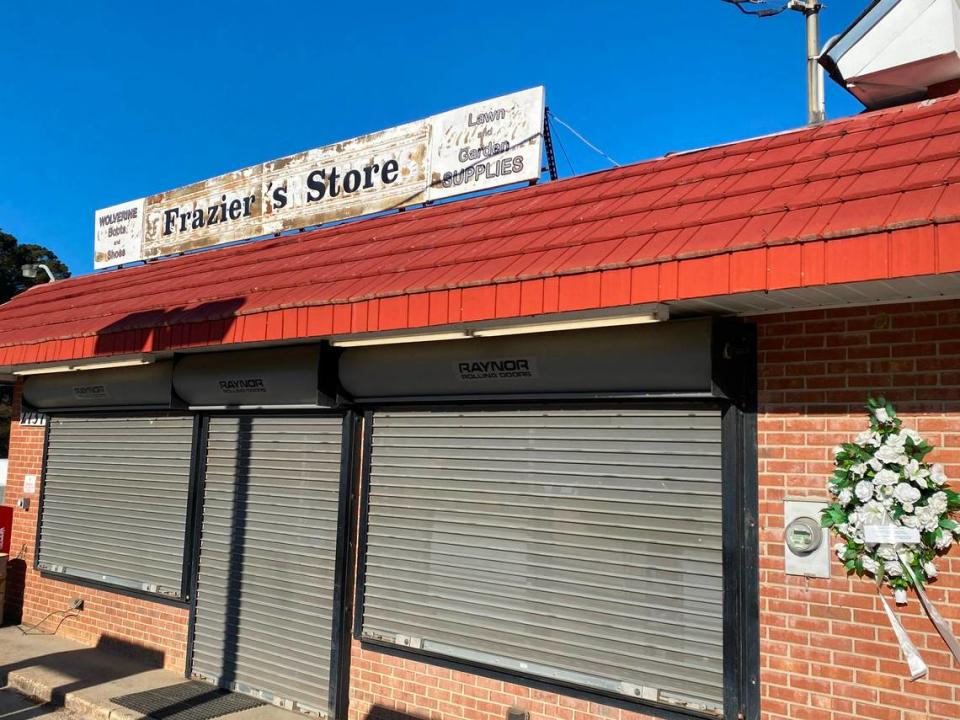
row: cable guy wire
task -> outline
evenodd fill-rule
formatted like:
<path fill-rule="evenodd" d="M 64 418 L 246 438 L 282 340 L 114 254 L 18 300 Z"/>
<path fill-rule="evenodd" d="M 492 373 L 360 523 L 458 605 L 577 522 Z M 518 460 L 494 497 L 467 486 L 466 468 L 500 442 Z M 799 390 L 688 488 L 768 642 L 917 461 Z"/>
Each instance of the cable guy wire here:
<path fill-rule="evenodd" d="M 616 167 L 620 167 L 621 165 L 609 155 L 589 141 L 572 127 L 557 116 L 551 110 L 550 116 L 557 122 L 567 129 L 587 146 L 606 159 Z"/>
<path fill-rule="evenodd" d="M 762 7 L 771 4 L 765 0 L 722 0 L 722 1 L 735 6 L 744 14 L 760 17 L 769 17 L 777 15 L 788 9 L 789 3 L 784 3 L 782 6 L 773 8 L 769 7 Z M 745 5 L 754 7 L 756 9 L 748 9 Z"/>
<path fill-rule="evenodd" d="M 570 168 L 571 174 L 575 176 L 576 172 L 574 167 L 566 151 L 559 134 L 557 134 L 556 137 L 562 153 L 567 163 Z"/>

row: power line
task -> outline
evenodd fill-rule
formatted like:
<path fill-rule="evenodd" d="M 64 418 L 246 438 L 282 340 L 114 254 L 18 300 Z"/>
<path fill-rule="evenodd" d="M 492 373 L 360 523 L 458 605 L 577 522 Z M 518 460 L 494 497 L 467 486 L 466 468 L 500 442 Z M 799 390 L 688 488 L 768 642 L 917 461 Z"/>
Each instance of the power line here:
<path fill-rule="evenodd" d="M 576 172 L 562 142 L 560 135 L 558 134 L 556 138 L 559 145 L 562 153 L 567 163 L 570 168 L 572 175 L 576 175 Z M 551 116 L 555 118 L 551 113 Z"/>
<path fill-rule="evenodd" d="M 609 155 L 588 140 L 571 126 L 558 117 L 550 110 L 550 117 L 563 126 L 578 138 L 582 142 L 594 151 L 609 161 L 613 165 L 616 167 L 620 167 L 621 165 Z"/>
<path fill-rule="evenodd" d="M 744 14 L 760 17 L 769 17 L 777 15 L 787 10 L 789 6 L 789 1 L 778 7 L 767 7 L 770 3 L 765 0 L 722 0 L 722 1 L 735 6 Z M 754 9 L 747 7 L 751 5 Z"/>

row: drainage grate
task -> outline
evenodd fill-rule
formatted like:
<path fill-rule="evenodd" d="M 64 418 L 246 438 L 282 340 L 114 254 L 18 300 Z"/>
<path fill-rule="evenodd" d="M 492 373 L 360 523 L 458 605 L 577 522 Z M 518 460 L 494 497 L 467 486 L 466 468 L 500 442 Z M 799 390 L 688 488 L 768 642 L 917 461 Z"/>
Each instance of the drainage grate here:
<path fill-rule="evenodd" d="M 266 705 L 264 701 L 248 696 L 223 690 L 207 683 L 196 681 L 190 681 L 166 687 L 112 698 L 112 702 L 156 720 L 208 720 L 228 714 Z"/>

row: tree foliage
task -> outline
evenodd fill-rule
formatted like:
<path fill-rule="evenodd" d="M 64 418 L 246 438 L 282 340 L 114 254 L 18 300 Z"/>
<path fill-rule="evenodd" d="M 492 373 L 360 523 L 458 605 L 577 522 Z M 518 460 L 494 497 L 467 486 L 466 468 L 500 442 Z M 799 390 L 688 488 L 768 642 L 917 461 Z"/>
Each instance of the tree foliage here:
<path fill-rule="evenodd" d="M 32 263 L 41 263 L 48 266 L 58 280 L 71 276 L 68 267 L 58 258 L 54 252 L 43 246 L 32 244 L 19 244 L 14 236 L 0 230 L 0 303 L 4 303 L 17 294 L 34 285 L 48 282 L 46 274 L 40 271 L 35 279 L 22 277 L 22 265 Z"/>
<path fill-rule="evenodd" d="M 57 279 L 69 278 L 70 272 L 67 266 L 48 248 L 33 244 L 19 244 L 14 236 L 0 230 L 0 304 L 7 302 L 15 295 L 34 285 L 49 282 L 46 274 L 40 271 L 35 278 L 25 278 L 22 274 L 22 264 L 42 263 L 48 266 Z M 8 454 L 9 435 L 12 404 L 12 385 L 0 382 L 0 458 L 6 458 Z"/>

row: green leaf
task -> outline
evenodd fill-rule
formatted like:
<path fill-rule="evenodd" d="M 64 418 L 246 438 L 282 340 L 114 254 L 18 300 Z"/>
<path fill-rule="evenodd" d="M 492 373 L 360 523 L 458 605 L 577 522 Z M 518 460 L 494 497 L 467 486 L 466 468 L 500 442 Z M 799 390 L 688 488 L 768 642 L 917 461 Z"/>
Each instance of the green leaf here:
<path fill-rule="evenodd" d="M 947 530 L 953 530 L 958 527 L 958 523 L 948 518 L 942 518 L 939 523 L 939 526 Z"/>

